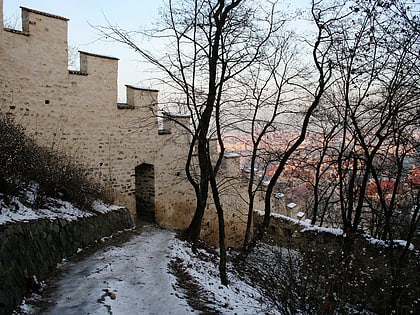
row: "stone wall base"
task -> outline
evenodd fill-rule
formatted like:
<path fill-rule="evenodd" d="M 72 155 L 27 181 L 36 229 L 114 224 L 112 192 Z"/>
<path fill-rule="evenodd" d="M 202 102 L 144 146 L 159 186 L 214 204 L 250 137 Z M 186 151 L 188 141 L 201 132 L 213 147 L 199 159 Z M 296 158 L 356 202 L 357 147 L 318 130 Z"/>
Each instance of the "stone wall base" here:
<path fill-rule="evenodd" d="M 11 314 L 13 310 L 32 289 L 34 277 L 41 280 L 47 278 L 52 272 L 58 263 L 65 257 L 73 255 L 79 248 L 83 248 L 93 244 L 103 237 L 108 236 L 119 231 L 134 227 L 128 209 L 122 208 L 103 214 L 97 214 L 91 217 L 82 218 L 74 221 L 67 221 L 63 219 L 50 220 L 46 219 L 39 219 L 34 221 L 13 223 L 0 226 L 0 314 Z"/>

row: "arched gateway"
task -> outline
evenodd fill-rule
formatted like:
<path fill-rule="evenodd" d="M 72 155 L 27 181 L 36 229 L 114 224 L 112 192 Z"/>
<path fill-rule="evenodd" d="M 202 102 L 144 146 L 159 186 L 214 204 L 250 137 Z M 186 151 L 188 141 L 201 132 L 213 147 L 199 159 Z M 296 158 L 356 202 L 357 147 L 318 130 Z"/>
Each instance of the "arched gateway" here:
<path fill-rule="evenodd" d="M 154 166 L 150 164 L 143 163 L 135 168 L 135 183 L 136 191 L 135 189 L 136 204 L 137 218 L 144 221 L 153 222 L 155 221 L 155 183 Z"/>

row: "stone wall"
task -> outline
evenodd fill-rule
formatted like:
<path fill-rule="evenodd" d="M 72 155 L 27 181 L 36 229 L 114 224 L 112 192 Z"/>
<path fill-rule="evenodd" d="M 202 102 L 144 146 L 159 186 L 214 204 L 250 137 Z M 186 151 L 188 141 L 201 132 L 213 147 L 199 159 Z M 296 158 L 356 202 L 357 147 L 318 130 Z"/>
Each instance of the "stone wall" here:
<path fill-rule="evenodd" d="M 39 279 L 45 279 L 53 271 L 56 266 L 64 257 L 73 255 L 77 250 L 93 244 L 104 236 L 109 236 L 118 231 L 131 228 L 133 224 L 128 210 L 122 207 L 121 209 L 72 221 L 61 219 L 52 220 L 42 219 L 32 221 L 1 225 L 0 230 L 0 314 L 10 314 L 15 306 L 19 304 L 31 288 L 31 282 L 34 275 Z"/>
<path fill-rule="evenodd" d="M 327 231 L 337 231 L 337 229 L 318 229 L 308 230 L 304 228 L 307 226 L 298 220 L 292 219 L 282 215 L 272 214 L 267 232 L 264 240 L 269 243 L 271 243 L 295 250 L 313 249 L 320 248 L 324 244 L 328 244 L 329 247 L 334 248 L 338 248 L 342 246 L 344 237 L 338 233 L 331 233 Z M 263 222 L 263 211 L 254 211 L 254 234 Z"/>
<path fill-rule="evenodd" d="M 62 150 L 85 166 L 92 178 L 104 184 L 114 195 L 114 202 L 128 208 L 133 218 L 142 213 L 142 198 L 146 200 L 148 216 L 154 218 L 161 227 L 173 229 L 185 229 L 191 221 L 196 205 L 194 192 L 186 177 L 185 166 L 191 134 L 179 124 L 189 126 L 191 117 L 184 114 L 167 114 L 161 131 L 158 124 L 158 91 L 126 85 L 126 103 L 117 103 L 117 87 L 118 59 L 80 51 L 80 71 L 68 70 L 67 18 L 22 7 L 22 30 L 0 29 L 0 113 L 12 116 L 42 145 Z M 229 246 L 238 243 L 243 234 L 242 229 L 245 218 L 240 219 L 247 207 L 238 197 L 237 186 L 223 192 L 223 201 L 226 211 Z M 203 238 L 216 243 L 218 232 L 214 206 L 210 201 L 203 228 Z M 225 169 L 239 173 L 239 157 L 228 157 L 225 162 Z M 149 180 L 140 180 L 141 172 L 136 172 L 142 165 L 150 165 L 151 172 L 146 175 Z M 0 0 L 0 9 L 4 3 Z"/>
<path fill-rule="evenodd" d="M 153 162 L 157 149 L 153 144 L 157 143 L 157 122 L 151 121 L 152 111 L 157 105 L 157 91 L 127 87 L 127 93 L 130 97 L 131 107 L 118 107 L 117 102 L 117 88 L 118 58 L 80 52 L 80 71 L 68 71 L 67 19 L 31 9 L 22 8 L 22 31 L 0 28 L 0 110 L 3 113 L 14 116 L 41 145 L 63 150 L 78 160 L 90 170 L 92 177 L 100 180 L 115 192 L 116 201 L 129 209 L 135 217 L 134 177 L 135 167 L 144 162 Z"/>
<path fill-rule="evenodd" d="M 80 52 L 80 71 L 68 70 L 67 19 L 59 16 L 22 7 L 22 30 L 0 29 L 0 108 L 0 112 L 14 117 L 16 121 L 24 125 L 29 135 L 33 136 L 39 144 L 62 150 L 76 159 L 89 170 L 90 175 L 106 185 L 114 194 L 115 202 L 128 208 L 133 218 L 137 216 L 136 205 L 136 167 L 145 163 L 154 166 L 155 186 L 166 203 L 155 208 L 157 212 L 163 212 L 177 203 L 178 190 L 185 194 L 185 187 L 174 185 L 180 177 L 175 175 L 181 172 L 183 167 L 179 162 L 185 154 L 184 145 L 188 143 L 188 137 L 179 137 L 175 129 L 171 132 L 160 135 L 158 128 L 157 110 L 158 106 L 158 90 L 127 86 L 127 103 L 117 103 L 117 87 L 118 59 L 86 52 Z M 165 223 L 181 228 L 182 224 L 168 221 L 164 215 L 156 215 Z M 170 160 L 178 161 L 173 164 Z"/>

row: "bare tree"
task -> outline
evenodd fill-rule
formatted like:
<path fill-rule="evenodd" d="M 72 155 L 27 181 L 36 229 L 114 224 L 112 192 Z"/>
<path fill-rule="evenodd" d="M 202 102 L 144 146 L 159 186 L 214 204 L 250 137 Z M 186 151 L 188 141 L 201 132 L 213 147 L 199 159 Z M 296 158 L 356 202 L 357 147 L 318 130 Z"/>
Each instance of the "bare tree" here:
<path fill-rule="evenodd" d="M 332 47 L 333 43 L 330 32 L 330 25 L 336 20 L 341 18 L 340 13 L 336 13 L 328 19 L 322 20 L 320 18 L 322 11 L 318 8 L 317 3 L 313 0 L 311 12 L 317 29 L 317 33 L 315 39 L 312 50 L 312 56 L 316 73 L 315 77 L 316 83 L 311 87 L 302 86 L 311 96 L 311 100 L 305 109 L 300 110 L 302 114 L 301 127 L 299 133 L 295 139 L 291 139 L 287 148 L 277 156 L 278 166 L 269 183 L 266 189 L 265 195 L 264 218 L 263 222 L 258 232 L 255 237 L 255 240 L 261 239 L 268 227 L 270 221 L 271 207 L 271 197 L 277 181 L 284 170 L 285 166 L 294 152 L 298 149 L 305 139 L 312 115 L 321 102 L 325 91 L 327 90 L 331 76 L 332 65 L 328 55 Z"/>
<path fill-rule="evenodd" d="M 390 310 L 396 308 L 403 289 L 401 282 L 403 269 L 406 265 L 407 249 L 419 224 L 418 211 L 418 201 L 414 187 L 405 184 L 410 167 L 418 163 L 415 158 L 418 154 L 418 134 L 420 117 L 418 84 L 419 78 L 419 30 L 418 19 L 415 15 L 416 10 L 411 10 L 404 1 L 344 1 L 340 3 L 335 1 L 334 12 L 340 12 L 344 18 L 335 20 L 330 27 L 331 40 L 335 43 L 329 57 L 333 64 L 334 86 L 329 92 L 328 100 L 333 108 L 334 118 L 331 122 L 332 129 L 336 121 L 340 121 L 342 127 L 336 137 L 338 189 L 337 193 L 340 201 L 341 223 L 347 235 L 346 251 L 350 251 L 353 237 L 365 224 L 381 238 L 390 242 L 389 252 L 389 262 L 392 286 Z M 401 222 L 405 216 L 406 228 L 403 238 L 407 240 L 406 247 L 396 258 L 394 250 L 397 222 Z M 323 1 L 329 8 L 319 6 L 321 14 L 317 17 L 319 21 L 331 20 L 331 6 L 331 2 Z"/>
<path fill-rule="evenodd" d="M 161 25 L 151 36 L 160 38 L 167 42 L 166 53 L 154 55 L 133 40 L 135 34 L 111 25 L 100 29 L 105 35 L 133 48 L 144 58 L 160 69 L 165 75 L 165 82 L 174 90 L 168 104 L 184 107 L 192 117 L 191 126 L 182 126 L 190 132 L 191 138 L 188 157 L 185 166 L 186 175 L 195 192 L 196 198 L 196 210 L 185 236 L 193 242 L 193 250 L 196 250 L 201 229 L 201 225 L 209 196 L 214 200 L 219 224 L 220 270 L 222 283 L 227 284 L 226 267 L 226 257 L 224 241 L 224 214 L 219 194 L 218 175 L 225 151 L 222 134 L 226 123 L 224 119 L 232 109 L 240 110 L 243 97 L 237 91 L 240 87 L 236 79 L 246 70 L 258 63 L 265 57 L 263 51 L 273 33 L 277 31 L 274 16 L 275 3 L 268 1 L 249 2 L 242 0 L 201 0 L 176 1 L 168 0 L 168 5 L 162 16 Z M 216 156 L 212 156 L 210 146 L 210 138 L 217 138 L 219 150 Z"/>
<path fill-rule="evenodd" d="M 262 190 L 264 177 L 260 172 L 264 173 L 275 159 L 272 152 L 270 137 L 274 137 L 281 132 L 286 120 L 285 116 L 291 113 L 299 98 L 299 92 L 292 83 L 304 77 L 303 73 L 306 73 L 304 65 L 299 62 L 299 56 L 293 33 L 287 29 L 286 19 L 284 19 L 279 33 L 270 40 L 271 46 L 264 51 L 265 60 L 256 67 L 248 69 L 240 79 L 240 83 L 246 96 L 244 101 L 246 105 L 238 118 L 240 124 L 234 125 L 235 129 L 240 131 L 249 138 L 250 154 L 245 158 L 249 159 L 247 181 L 247 192 L 248 216 L 243 248 L 247 248 L 251 238 L 254 207 L 257 192 Z"/>
<path fill-rule="evenodd" d="M 337 219 L 333 209 L 337 206 L 338 200 L 336 192 L 339 185 L 336 169 L 337 171 L 336 149 L 334 145 L 335 136 L 340 132 L 341 128 L 339 124 L 333 124 L 330 116 L 330 110 L 323 103 L 314 113 L 311 126 L 305 141 L 300 149 L 293 155 L 291 159 L 298 169 L 293 176 L 298 179 L 310 189 L 311 193 L 308 200 L 302 200 L 304 196 L 299 196 L 304 207 L 302 211 L 306 212 L 307 216 L 311 221 L 311 224 L 333 226 L 340 222 Z"/>
<path fill-rule="evenodd" d="M 407 29 L 411 24 L 405 21 L 399 10 L 404 7 L 402 3 L 396 2 L 369 1 L 363 4 L 356 2 L 352 5 L 347 2 L 338 7 L 342 11 L 347 11 L 348 16 L 334 25 L 334 56 L 330 57 L 334 61 L 335 89 L 334 103 L 336 115 L 343 125 L 338 156 L 338 175 L 340 179 L 340 191 L 343 228 L 356 230 L 360 222 L 366 194 L 366 188 L 372 177 L 381 177 L 383 161 L 398 157 L 398 149 L 408 150 L 406 143 L 413 148 L 413 141 L 408 138 L 418 126 L 419 113 L 418 106 L 418 53 L 418 29 Z M 399 23 L 393 23 L 395 18 Z"/>

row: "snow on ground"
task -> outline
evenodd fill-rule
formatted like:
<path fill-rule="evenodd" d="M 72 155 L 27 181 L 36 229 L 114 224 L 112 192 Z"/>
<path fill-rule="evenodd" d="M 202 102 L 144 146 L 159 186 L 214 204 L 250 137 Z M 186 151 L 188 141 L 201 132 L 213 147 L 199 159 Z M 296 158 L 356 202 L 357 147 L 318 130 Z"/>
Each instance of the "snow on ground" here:
<path fill-rule="evenodd" d="M 345 232 L 341 228 L 323 227 L 316 226 L 310 224 L 310 220 L 300 220 L 294 219 L 290 217 L 276 213 L 271 213 L 271 217 L 276 218 L 280 218 L 288 221 L 294 224 L 300 225 L 302 228 L 299 232 L 312 231 L 318 232 L 320 233 L 324 232 L 332 234 L 338 236 L 345 236 Z M 372 244 L 381 246 L 386 247 L 390 246 L 390 242 L 376 239 L 366 234 L 365 233 L 364 238 Z M 405 240 L 393 240 L 393 246 L 405 247 L 407 243 Z M 415 250 L 415 246 L 411 242 L 408 246 L 409 250 Z M 264 211 L 259 210 L 255 211 L 261 216 L 264 216 Z"/>
<path fill-rule="evenodd" d="M 264 314 L 260 296 L 256 290 L 235 278 L 231 278 L 231 286 L 222 286 L 218 277 L 217 266 L 210 260 L 205 261 L 195 258 L 190 249 L 189 244 L 175 237 L 175 233 L 152 226 L 144 226 L 140 235 L 135 236 L 125 244 L 105 248 L 79 262 L 64 262 L 59 268 L 62 275 L 53 286 L 47 286 L 42 296 L 34 295 L 22 304 L 20 314 L 58 314 L 62 315 L 85 314 L 160 314 L 197 314 L 202 313 L 189 306 L 183 289 L 179 287 L 175 276 L 169 273 L 168 266 L 171 260 L 178 258 L 182 260 L 185 265 L 189 267 L 187 271 L 201 287 L 202 300 L 207 300 L 216 314 Z M 273 311 L 269 314 L 277 314 Z"/>
<path fill-rule="evenodd" d="M 71 221 L 78 218 L 90 216 L 94 214 L 88 212 L 82 211 L 74 206 L 70 203 L 65 201 L 53 199 L 50 200 L 50 204 L 48 208 L 43 208 L 35 210 L 32 208 L 25 205 L 18 198 L 14 197 L 11 199 L 12 207 L 8 206 L 1 200 L 0 201 L 1 212 L 0 219 L 0 225 L 2 224 L 16 222 L 26 222 L 42 218 L 51 219 L 62 218 Z"/>
<path fill-rule="evenodd" d="M 58 314 L 63 315 L 86 314 L 186 314 L 192 311 L 185 300 L 178 297 L 173 287 L 175 278 L 167 272 L 167 266 L 170 255 L 168 244 L 174 236 L 173 232 L 147 227 L 143 232 L 121 246 L 113 246 L 103 249 L 79 262 L 67 262 L 63 264 L 59 268 L 63 275 L 58 281 L 53 288 L 46 288 L 45 293 L 37 302 L 45 304 L 41 309 L 37 307 L 29 308 L 31 300 L 26 302 L 27 314 Z"/>
<path fill-rule="evenodd" d="M 228 263 L 228 275 L 230 283 L 228 286 L 221 285 L 219 277 L 218 266 L 211 258 L 210 254 L 203 249 L 199 249 L 197 255 L 193 254 L 188 243 L 175 238 L 171 244 L 172 250 L 172 256 L 182 260 L 184 266 L 189 266 L 187 271 L 200 286 L 202 295 L 216 314 L 267 314 L 266 309 L 271 307 L 262 302 L 264 298 L 257 289 L 240 280 L 233 271 L 234 267 Z M 269 314 L 278 314 L 275 310 L 271 309 Z"/>
<path fill-rule="evenodd" d="M 48 280 L 42 296 L 34 294 L 23 302 L 16 314 L 58 314 L 62 315 L 87 314 L 176 314 L 202 313 L 188 306 L 187 291 L 179 285 L 177 279 L 169 270 L 171 261 L 181 261 L 184 266 L 188 266 L 186 271 L 199 286 L 203 299 L 203 305 L 208 303 L 213 311 L 220 314 L 263 314 L 260 302 L 262 298 L 256 290 L 237 279 L 235 275 L 230 274 L 231 284 L 227 287 L 220 284 L 217 264 L 210 259 L 198 259 L 191 251 L 189 244 L 175 237 L 175 232 L 163 230 L 153 226 L 141 227 L 141 234 L 136 233 L 127 243 L 109 246 L 79 261 L 64 261 L 58 267 L 61 277 Z M 42 218 L 51 220 L 59 218 L 71 221 L 84 217 L 92 216 L 93 213 L 82 211 L 68 202 L 57 199 L 49 198 L 42 209 L 32 209 L 37 196 L 38 185 L 33 184 L 18 197 L 12 197 L 6 202 L 0 193 L 0 225 L 16 222 L 26 222 Z M 120 207 L 105 204 L 99 200 L 93 204 L 94 211 L 103 213 Z M 207 255 L 203 249 L 197 255 Z"/>
<path fill-rule="evenodd" d="M 71 221 L 79 218 L 92 216 L 94 214 L 90 212 L 82 211 L 69 202 L 53 198 L 47 198 L 45 207 L 34 210 L 31 206 L 35 201 L 37 196 L 37 192 L 39 188 L 37 184 L 33 183 L 27 190 L 23 191 L 22 196 L 16 197 L 11 197 L 11 200 L 6 203 L 0 192 L 0 225 L 8 223 L 19 222 L 26 222 L 42 218 L 47 219 L 55 219 L 59 218 Z M 110 205 L 98 200 L 93 203 L 93 210 L 100 213 L 104 213 L 115 210 L 122 207 L 114 205 Z"/>
<path fill-rule="evenodd" d="M 192 253 L 189 244 L 177 238 L 175 233 L 152 226 L 143 226 L 125 244 L 110 245 L 79 261 L 65 261 L 59 265 L 60 277 L 49 281 L 42 296 L 34 295 L 23 302 L 17 314 L 58 314 L 62 315 L 85 314 L 124 314 L 160 314 L 201 314 L 204 310 L 191 303 L 191 294 L 179 280 L 171 268 L 175 261 L 180 265 L 186 277 L 191 279 L 187 286 L 192 284 L 198 287 L 195 298 L 201 302 L 205 310 L 215 314 L 280 314 L 269 305 L 260 292 L 237 277 L 234 272 L 229 272 L 230 283 L 227 287 L 220 284 L 217 262 L 212 259 L 211 254 L 201 249 L 196 255 Z M 34 210 L 26 206 L 35 200 L 36 190 L 35 186 L 26 192 L 25 203 L 16 197 L 6 204 L 0 194 L 0 224 L 19 221 L 27 221 L 39 218 L 64 218 L 71 220 L 93 214 L 84 212 L 63 201 L 54 199 L 49 200 L 49 209 Z M 342 231 L 338 229 L 333 230 L 314 227 L 307 222 L 284 217 L 302 226 L 303 231 L 316 229 L 342 236 Z M 110 206 L 98 201 L 94 204 L 95 211 L 104 212 L 118 208 L 118 206 Z M 233 266 L 229 265 L 228 270 L 234 270 Z"/>

